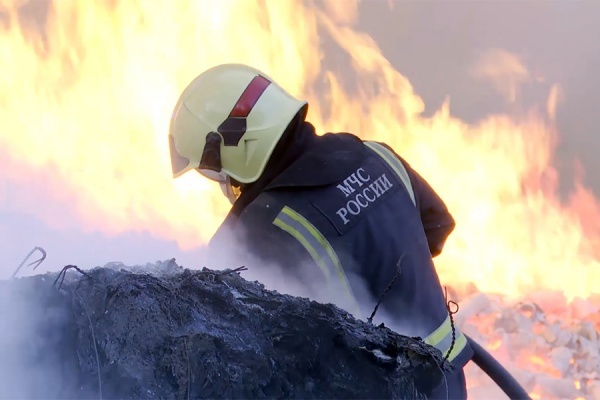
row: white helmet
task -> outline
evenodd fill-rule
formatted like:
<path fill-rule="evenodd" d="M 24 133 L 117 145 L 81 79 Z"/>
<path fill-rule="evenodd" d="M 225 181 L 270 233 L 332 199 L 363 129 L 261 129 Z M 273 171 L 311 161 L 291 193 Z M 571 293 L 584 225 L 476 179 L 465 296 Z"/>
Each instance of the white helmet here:
<path fill-rule="evenodd" d="M 176 105 L 170 122 L 169 143 L 173 177 L 176 178 L 191 170 L 195 169 L 208 178 L 219 182 L 232 203 L 237 197 L 231 186 L 230 177 L 241 183 L 251 183 L 259 178 L 276 145 L 289 124 L 300 110 L 308 103 L 293 97 L 264 73 L 246 65 L 238 64 L 224 64 L 209 69 L 198 76 L 185 88 Z"/>

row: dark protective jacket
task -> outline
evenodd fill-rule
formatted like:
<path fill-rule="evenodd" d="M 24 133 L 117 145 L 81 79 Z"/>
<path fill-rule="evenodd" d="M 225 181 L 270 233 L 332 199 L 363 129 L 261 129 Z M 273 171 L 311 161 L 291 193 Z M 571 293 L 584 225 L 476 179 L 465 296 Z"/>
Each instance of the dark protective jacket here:
<path fill-rule="evenodd" d="M 449 398 L 465 398 L 463 367 L 471 358 L 472 352 L 463 334 L 455 327 L 454 340 L 446 301 L 432 259 L 441 252 L 445 241 L 454 228 L 454 221 L 443 202 L 426 181 L 389 147 L 381 143 L 364 141 L 348 133 L 330 133 L 319 137 L 302 155 L 267 185 L 261 192 L 237 217 L 230 215 L 213 238 L 209 246 L 226 253 L 241 244 L 263 263 L 275 263 L 296 279 L 305 281 L 316 290 L 324 290 L 337 296 L 335 303 L 360 316 L 369 316 L 376 302 L 399 271 L 399 276 L 384 297 L 378 312 L 385 312 L 393 321 L 392 328 L 401 334 L 420 337 L 441 351 L 458 369 L 454 384 L 449 382 Z M 371 300 L 363 301 L 365 289 Z M 446 387 L 441 392 L 444 399 Z M 234 241 L 230 235 L 236 233 Z"/>

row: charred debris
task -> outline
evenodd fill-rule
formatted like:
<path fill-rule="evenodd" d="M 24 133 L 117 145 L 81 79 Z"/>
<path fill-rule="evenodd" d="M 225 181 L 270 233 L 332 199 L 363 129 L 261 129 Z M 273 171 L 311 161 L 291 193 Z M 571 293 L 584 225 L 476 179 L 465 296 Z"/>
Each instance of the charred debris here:
<path fill-rule="evenodd" d="M 0 333 L 0 398 L 89 399 L 310 398 L 354 398 L 425 399 L 431 389 L 443 382 L 442 370 L 448 368 L 439 352 L 416 338 L 401 336 L 385 327 L 354 319 L 351 315 L 331 304 L 325 304 L 268 290 L 260 283 L 243 279 L 243 267 L 232 270 L 192 270 L 181 267 L 173 260 L 132 267 L 115 263 L 85 271 L 71 265 L 59 272 L 0 281 L 0 320 L 4 333 Z"/>

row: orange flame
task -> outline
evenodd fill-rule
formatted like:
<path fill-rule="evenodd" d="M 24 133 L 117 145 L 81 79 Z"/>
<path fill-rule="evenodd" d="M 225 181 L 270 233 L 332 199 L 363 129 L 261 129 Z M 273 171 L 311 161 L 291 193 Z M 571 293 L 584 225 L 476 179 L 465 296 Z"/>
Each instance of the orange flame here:
<path fill-rule="evenodd" d="M 41 35 L 18 17 L 18 3 L 0 0 L 7 21 L 0 29 L 0 105 L 0 156 L 6 168 L 0 182 L 10 181 L 37 194 L 44 193 L 44 204 L 68 204 L 68 211 L 82 228 L 111 234 L 133 230 L 148 231 L 161 238 L 177 241 L 183 249 L 204 243 L 216 229 L 230 206 L 215 185 L 191 174 L 176 181 L 171 180 L 166 138 L 170 114 L 180 92 L 192 78 L 207 67 L 224 62 L 244 62 L 266 71 L 295 94 L 310 100 L 309 118 L 322 130 L 348 130 L 364 137 L 388 142 L 440 191 L 459 224 L 437 264 L 442 281 L 452 284 L 474 282 L 480 290 L 517 295 L 538 287 L 561 290 L 569 297 L 594 293 L 600 278 L 600 225 L 600 206 L 591 192 L 579 184 L 566 205 L 557 196 L 557 175 L 551 160 L 558 138 L 552 123 L 557 95 L 556 88 L 549 94 L 548 117 L 533 112 L 519 119 L 497 114 L 472 125 L 451 116 L 448 102 L 430 119 L 423 116 L 424 105 L 406 78 L 393 68 L 370 36 L 355 29 L 357 2 L 345 2 L 343 8 L 330 1 L 324 10 L 303 2 L 284 1 L 260 2 L 221 0 L 217 2 L 140 0 L 123 2 L 98 0 L 54 2 Z M 348 61 L 341 72 L 322 61 L 321 34 L 331 36 Z M 61 218 L 38 206 L 27 211 L 53 223 L 61 223 Z"/>

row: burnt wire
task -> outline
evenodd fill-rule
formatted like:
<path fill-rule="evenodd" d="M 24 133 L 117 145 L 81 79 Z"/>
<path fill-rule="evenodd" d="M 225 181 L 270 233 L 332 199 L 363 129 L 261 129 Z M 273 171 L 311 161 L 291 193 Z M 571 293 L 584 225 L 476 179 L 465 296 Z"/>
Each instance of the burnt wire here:
<path fill-rule="evenodd" d="M 401 274 L 401 263 L 404 256 L 404 254 L 402 254 L 399 259 L 397 263 L 397 271 L 396 273 L 382 294 L 378 300 L 373 311 L 367 321 L 372 324 L 372 321 L 382 301 L 385 296 L 392 288 L 396 281 L 399 277 Z"/>
<path fill-rule="evenodd" d="M 451 300 L 449 302 L 447 295 L 447 289 L 448 288 L 444 287 L 444 297 L 450 320 L 452 333 L 452 339 L 450 347 L 443 360 L 445 362 L 446 362 L 454 347 L 455 343 L 456 336 L 456 332 L 453 315 L 457 313 L 459 309 L 459 304 Z M 455 310 L 451 310 L 451 305 L 455 305 Z"/>
<path fill-rule="evenodd" d="M 53 284 L 55 287 L 60 278 L 60 282 L 57 289 L 60 290 L 66 276 L 66 272 L 70 269 L 74 269 L 81 274 L 89 278 L 89 275 L 78 267 L 74 265 L 67 265 L 61 270 Z"/>
<path fill-rule="evenodd" d="M 444 297 L 447 310 L 449 315 L 451 327 L 452 335 L 452 339 L 450 347 L 440 364 L 434 356 L 433 358 L 438 368 L 441 372 L 444 379 L 444 383 L 446 392 L 446 399 L 449 400 L 449 391 L 447 379 L 446 374 L 443 368 L 444 364 L 448 362 L 449 356 L 454 348 L 456 336 L 456 330 L 453 315 L 457 313 L 459 309 L 458 303 L 448 299 L 447 289 L 444 285 Z M 452 304 L 455 307 L 454 310 L 450 308 Z"/>
<path fill-rule="evenodd" d="M 248 270 L 248 268 L 244 266 L 242 266 L 232 270 L 228 270 L 218 273 L 218 275 L 225 275 L 233 273 L 237 273 L 239 274 L 240 272 Z"/>
<path fill-rule="evenodd" d="M 41 253 L 41 257 L 38 259 L 28 264 L 28 266 L 36 265 L 33 267 L 33 271 L 34 270 L 45 260 L 47 255 L 45 250 L 39 246 L 35 246 L 22 261 L 13 273 L 11 279 L 14 279 L 17 274 L 23 266 L 28 259 L 32 256 L 34 252 L 38 251 Z"/>

